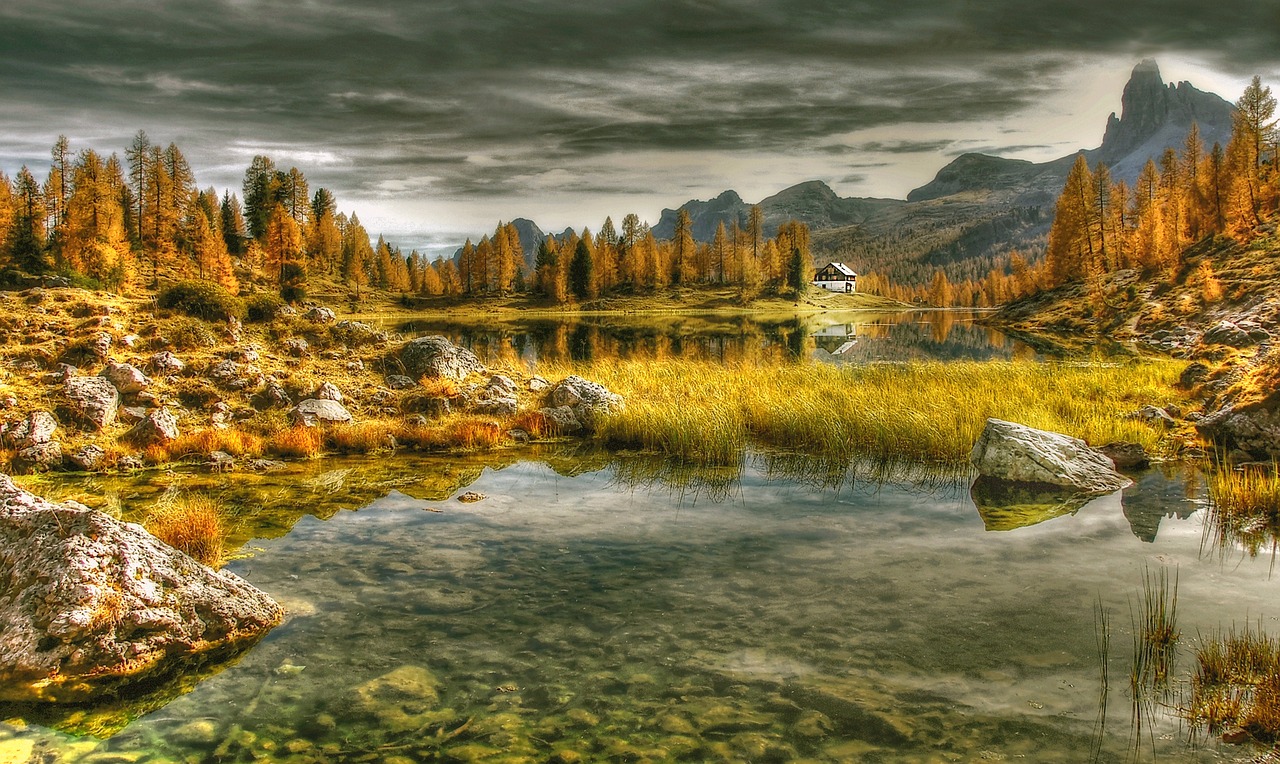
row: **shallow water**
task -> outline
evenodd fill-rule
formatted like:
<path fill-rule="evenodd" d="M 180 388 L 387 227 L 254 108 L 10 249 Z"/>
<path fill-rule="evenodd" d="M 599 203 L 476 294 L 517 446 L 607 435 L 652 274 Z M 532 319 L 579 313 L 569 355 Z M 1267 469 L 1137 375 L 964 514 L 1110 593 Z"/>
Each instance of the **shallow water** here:
<path fill-rule="evenodd" d="M 448 458 L 312 462 L 244 484 L 241 476 L 178 475 L 185 488 L 216 489 L 243 508 L 249 556 L 227 566 L 285 603 L 290 619 L 236 663 L 103 740 L 53 731 L 93 727 L 93 716 L 0 725 L 0 752 L 93 762 L 172 761 L 1000 761 L 1074 762 L 1127 760 L 1134 745 L 1127 691 L 1130 609 L 1140 596 L 1144 569 L 1178 571 L 1183 677 L 1197 633 L 1250 618 L 1276 630 L 1270 561 L 1202 548 L 1203 497 L 1180 476 L 1149 472 L 1134 488 L 1032 526 L 989 532 L 964 488 L 853 485 L 819 488 L 806 481 L 768 478 L 766 460 L 753 456 L 739 473 L 665 473 L 642 458 L 536 453 L 492 468 Z M 1246 760 L 1251 751 L 1189 740 L 1172 715 L 1158 711 L 1137 743 L 1143 760 L 1185 762 Z M 1108 717 L 1098 736 L 1099 680 L 1094 606 L 1101 599 L 1112 620 Z M 92 481 L 79 490 L 114 494 L 128 511 L 139 512 L 161 492 L 158 478 L 132 482 Z M 450 498 L 465 488 L 489 496 L 473 505 Z"/>

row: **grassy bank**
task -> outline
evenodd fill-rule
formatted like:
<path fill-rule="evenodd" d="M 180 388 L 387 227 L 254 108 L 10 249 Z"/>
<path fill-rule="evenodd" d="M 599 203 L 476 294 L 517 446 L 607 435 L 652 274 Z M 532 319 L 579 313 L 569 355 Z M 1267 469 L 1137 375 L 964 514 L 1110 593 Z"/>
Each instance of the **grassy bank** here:
<path fill-rule="evenodd" d="M 1175 446 L 1168 433 L 1129 416 L 1144 404 L 1165 405 L 1180 399 L 1173 387 L 1183 364 L 1170 362 L 1056 364 L 976 362 L 886 364 L 846 368 L 800 363 L 766 367 L 681 361 L 641 362 L 609 359 L 585 367 L 544 369 L 545 374 L 577 373 L 601 383 L 626 397 L 626 411 L 603 422 L 598 435 L 610 447 L 644 449 L 699 464 L 734 463 L 747 446 L 792 449 L 842 460 L 858 458 L 884 462 L 921 462 L 944 466 L 963 466 L 988 416 L 1007 419 L 1038 428 L 1067 433 L 1095 445 L 1121 441 L 1141 443 L 1150 453 L 1161 453 Z"/>

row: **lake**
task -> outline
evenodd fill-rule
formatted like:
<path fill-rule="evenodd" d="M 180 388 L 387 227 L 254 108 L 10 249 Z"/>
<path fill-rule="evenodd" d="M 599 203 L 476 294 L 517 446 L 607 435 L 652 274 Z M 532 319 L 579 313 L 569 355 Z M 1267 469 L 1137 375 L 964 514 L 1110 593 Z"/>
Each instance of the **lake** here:
<path fill-rule="evenodd" d="M 64 494 L 138 514 L 177 489 L 211 491 L 239 512 L 241 557 L 226 566 L 280 600 L 290 617 L 239 661 L 193 685 L 117 706 L 49 713 L 8 707 L 2 715 L 28 718 L 0 724 L 0 760 L 114 762 L 709 761 L 938 762 L 949 761 L 1122 762 L 1138 747 L 1142 759 L 1169 762 L 1245 761 L 1251 751 L 1199 740 L 1158 707 L 1135 737 L 1128 694 L 1131 620 L 1146 572 L 1176 572 L 1183 646 L 1176 676 L 1185 676 L 1197 635 L 1249 619 L 1277 631 L 1272 560 L 1206 540 L 1204 492 L 1195 472 L 1149 470 L 1131 489 L 1057 516 L 990 525 L 961 484 L 934 481 L 876 484 L 837 475 L 815 482 L 797 457 L 750 453 L 737 468 L 692 471 L 641 456 L 543 447 L 487 457 L 403 456 L 379 460 L 323 459 L 260 475 L 146 474 L 132 478 L 85 478 L 60 486 Z M 1109 690 L 1102 717 L 1096 609 L 1100 602 L 1110 619 Z M 464 489 L 488 496 L 471 505 L 456 500 Z"/>

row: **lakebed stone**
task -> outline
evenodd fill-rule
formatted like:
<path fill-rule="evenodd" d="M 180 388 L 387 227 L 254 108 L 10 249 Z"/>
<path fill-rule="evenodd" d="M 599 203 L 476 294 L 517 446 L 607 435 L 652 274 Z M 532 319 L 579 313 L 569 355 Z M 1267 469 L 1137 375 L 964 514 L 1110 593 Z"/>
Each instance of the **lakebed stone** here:
<path fill-rule="evenodd" d="M 269 597 L 233 574 L 212 570 L 156 539 L 136 524 L 125 523 L 72 502 L 61 504 L 47 501 L 15 486 L 7 476 L 0 475 L 0 624 L 0 700 L 18 702 L 78 702 L 106 693 L 123 692 L 139 683 L 180 672 L 194 656 L 244 647 L 281 621 L 283 610 Z"/>
<path fill-rule="evenodd" d="M 1063 434 L 1039 430 L 1019 424 L 996 419 L 989 419 L 971 454 L 971 462 L 982 476 L 1015 483 L 1025 483 L 1064 487 L 1085 494 L 1108 494 L 1131 485 L 1132 481 L 1115 471 L 1114 463 L 1107 457 L 1080 440 Z"/>

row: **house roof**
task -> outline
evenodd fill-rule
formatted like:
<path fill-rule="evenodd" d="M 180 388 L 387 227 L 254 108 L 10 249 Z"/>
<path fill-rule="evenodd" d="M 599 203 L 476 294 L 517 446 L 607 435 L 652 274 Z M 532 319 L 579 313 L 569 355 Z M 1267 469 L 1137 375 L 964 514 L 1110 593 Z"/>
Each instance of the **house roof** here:
<path fill-rule="evenodd" d="M 827 267 L 832 267 L 836 269 L 845 276 L 852 276 L 856 277 L 857 274 L 845 264 L 836 262 L 829 262 Z"/>

